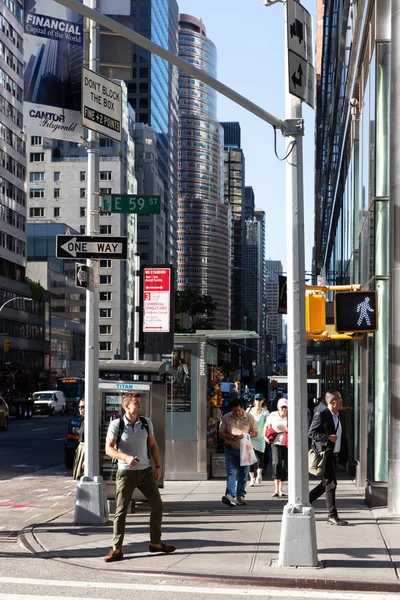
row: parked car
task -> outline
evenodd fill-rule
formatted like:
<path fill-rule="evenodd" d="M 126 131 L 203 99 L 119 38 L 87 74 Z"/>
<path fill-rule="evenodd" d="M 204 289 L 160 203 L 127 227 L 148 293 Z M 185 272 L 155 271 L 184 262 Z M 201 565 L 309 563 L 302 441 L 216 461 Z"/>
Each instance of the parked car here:
<path fill-rule="evenodd" d="M 8 430 L 9 418 L 9 408 L 7 404 L 4 399 L 0 396 L 0 429 L 7 430 Z"/>
<path fill-rule="evenodd" d="M 47 391 L 34 392 L 33 396 L 34 404 L 34 414 L 48 414 L 53 415 L 57 413 L 64 414 L 66 407 L 66 400 L 63 392 L 56 390 L 51 390 Z"/>
<path fill-rule="evenodd" d="M 76 416 L 71 419 L 68 423 L 67 437 L 66 437 L 64 446 L 65 458 L 65 464 L 68 469 L 72 469 L 73 468 L 75 452 L 79 444 L 79 431 L 83 418 L 80 416 Z"/>

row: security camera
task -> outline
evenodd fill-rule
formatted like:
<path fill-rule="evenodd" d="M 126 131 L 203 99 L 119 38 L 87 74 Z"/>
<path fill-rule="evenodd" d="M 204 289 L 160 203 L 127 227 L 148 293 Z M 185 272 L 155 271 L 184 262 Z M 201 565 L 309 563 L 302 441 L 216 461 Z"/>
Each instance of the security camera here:
<path fill-rule="evenodd" d="M 359 103 L 358 99 L 356 98 L 351 98 L 349 102 L 350 106 L 355 108 L 358 107 Z"/>

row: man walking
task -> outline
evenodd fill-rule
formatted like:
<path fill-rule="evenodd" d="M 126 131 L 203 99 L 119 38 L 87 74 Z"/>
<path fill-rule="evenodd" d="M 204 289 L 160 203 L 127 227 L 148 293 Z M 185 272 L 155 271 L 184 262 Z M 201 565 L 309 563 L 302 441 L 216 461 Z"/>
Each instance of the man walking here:
<path fill-rule="evenodd" d="M 233 507 L 237 504 L 245 505 L 246 485 L 249 473 L 249 466 L 240 466 L 240 440 L 248 433 L 252 439 L 258 436 L 258 431 L 257 421 L 252 414 L 245 412 L 244 407 L 244 401 L 240 398 L 234 398 L 231 404 L 231 412 L 226 413 L 223 417 L 219 430 L 219 435 L 225 442 L 225 462 L 227 475 L 226 492 L 222 498 L 222 502 L 227 505 Z"/>
<path fill-rule="evenodd" d="M 127 511 L 133 492 L 136 487 L 140 490 L 149 502 L 151 507 L 150 522 L 150 537 L 149 552 L 157 552 L 170 553 L 175 551 L 175 547 L 161 542 L 161 527 L 163 507 L 157 483 L 161 476 L 161 470 L 159 450 L 154 434 L 152 422 L 149 418 L 140 417 L 141 407 L 140 393 L 125 393 L 122 398 L 122 407 L 125 413 L 123 417 L 123 427 L 120 431 L 120 418 L 110 421 L 106 441 L 106 454 L 112 458 L 118 460 L 118 468 L 116 478 L 116 508 L 114 517 L 113 538 L 113 547 L 104 559 L 105 563 L 123 559 L 122 549 Z M 150 454 L 155 464 L 154 473 L 150 463 Z"/>
<path fill-rule="evenodd" d="M 329 391 L 325 393 L 326 408 L 315 412 L 309 430 L 309 438 L 312 440 L 311 447 L 317 454 L 323 451 L 327 451 L 326 456 L 325 471 L 321 481 L 310 493 L 309 500 L 311 504 L 325 492 L 326 504 L 328 512 L 328 523 L 334 525 L 343 526 L 348 524 L 348 522 L 339 518 L 336 506 L 335 494 L 337 486 L 336 473 L 337 469 L 338 457 L 340 450 L 342 438 L 342 427 L 340 421 L 338 412 L 342 405 L 342 399 L 341 394 L 337 391 Z"/>

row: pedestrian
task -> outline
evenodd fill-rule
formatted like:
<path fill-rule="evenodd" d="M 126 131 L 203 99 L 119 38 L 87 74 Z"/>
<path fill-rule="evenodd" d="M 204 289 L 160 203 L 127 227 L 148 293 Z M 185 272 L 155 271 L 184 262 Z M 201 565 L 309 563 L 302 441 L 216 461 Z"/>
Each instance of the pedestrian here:
<path fill-rule="evenodd" d="M 252 438 L 252 445 L 258 462 L 253 463 L 250 467 L 250 487 L 261 484 L 263 474 L 266 464 L 266 458 L 265 453 L 266 449 L 265 430 L 266 419 L 270 413 L 264 406 L 264 398 L 262 394 L 258 393 L 254 397 L 253 405 L 246 411 L 254 417 L 257 423 L 258 431 L 257 437 Z"/>
<path fill-rule="evenodd" d="M 343 526 L 349 523 L 339 517 L 336 507 L 336 500 L 335 496 L 337 485 L 336 473 L 338 464 L 338 455 L 341 449 L 342 435 L 342 428 L 339 416 L 339 411 L 342 406 L 342 399 L 341 394 L 337 391 L 329 391 L 325 393 L 326 408 L 315 412 L 309 430 L 309 437 L 312 442 L 311 446 L 316 454 L 326 451 L 326 455 L 325 470 L 320 483 L 316 487 L 310 491 L 309 501 L 312 505 L 319 497 L 325 493 L 326 505 L 328 512 L 328 523 L 334 525 Z"/>
<path fill-rule="evenodd" d="M 227 505 L 233 507 L 237 504 L 245 505 L 246 488 L 249 472 L 249 466 L 240 465 L 240 440 L 244 438 L 244 434 L 249 434 L 251 439 L 257 437 L 258 433 L 258 429 L 256 420 L 252 414 L 248 413 L 244 410 L 244 401 L 240 398 L 234 398 L 231 404 L 231 411 L 225 414 L 222 419 L 219 429 L 219 435 L 225 442 L 225 447 L 224 452 L 227 478 L 225 495 L 222 498 L 222 502 Z"/>
<path fill-rule="evenodd" d="M 78 407 L 79 413 L 82 418 L 81 425 L 80 423 L 78 434 L 79 443 L 75 451 L 73 469 L 73 480 L 79 480 L 83 474 L 84 468 L 84 428 L 85 406 L 85 400 L 83 397 L 79 402 Z"/>
<path fill-rule="evenodd" d="M 287 480 L 288 472 L 288 455 L 287 442 L 288 422 L 287 418 L 288 410 L 288 402 L 287 398 L 281 398 L 277 404 L 277 411 L 272 412 L 268 417 L 266 423 L 266 429 L 271 428 L 275 434 L 274 438 L 270 440 L 265 436 L 266 442 L 271 444 L 272 462 L 272 477 L 274 481 L 274 485 L 275 489 L 272 497 L 287 497 L 283 490 L 283 482 Z"/>
<path fill-rule="evenodd" d="M 124 557 L 122 550 L 127 511 L 134 489 L 138 488 L 149 502 L 151 508 L 150 521 L 150 537 L 149 552 L 157 552 L 170 553 L 175 551 L 175 547 L 161 542 L 161 527 L 163 507 L 157 483 L 161 476 L 160 456 L 151 420 L 146 417 L 140 417 L 141 407 L 140 393 L 135 392 L 124 393 L 122 400 L 122 407 L 124 411 L 122 434 L 117 448 L 117 443 L 119 436 L 120 418 L 111 421 L 107 433 L 105 450 L 107 455 L 118 460 L 118 468 L 116 478 L 116 505 L 113 530 L 113 547 L 104 559 L 106 563 L 120 560 Z M 155 464 L 154 472 L 151 466 L 150 455 Z"/>

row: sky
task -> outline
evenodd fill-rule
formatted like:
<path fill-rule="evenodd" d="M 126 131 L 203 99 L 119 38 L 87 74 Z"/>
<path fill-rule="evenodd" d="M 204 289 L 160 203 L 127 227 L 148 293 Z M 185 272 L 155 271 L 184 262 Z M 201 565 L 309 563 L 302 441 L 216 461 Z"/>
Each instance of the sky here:
<path fill-rule="evenodd" d="M 207 35 L 217 47 L 217 79 L 255 103 L 279 119 L 285 119 L 285 84 L 284 43 L 285 39 L 284 6 L 281 2 L 266 8 L 261 0 L 177 0 L 180 12 L 201 18 L 206 28 Z M 218 121 L 239 121 L 241 128 L 241 140 L 246 162 L 245 185 L 254 187 L 255 205 L 266 212 L 266 239 L 265 258 L 281 261 L 286 271 L 286 207 L 285 162 L 275 157 L 273 127 L 223 96 L 218 94 Z M 305 271 L 311 270 L 314 222 L 314 110 L 303 102 L 303 116 L 305 123 L 305 135 L 303 139 L 304 168 Z M 285 154 L 285 141 L 281 133 L 277 131 L 277 153 L 282 158 Z M 315 18 L 315 3 L 306 0 L 301 3 Z M 315 19 L 313 25 L 315 32 Z"/>

